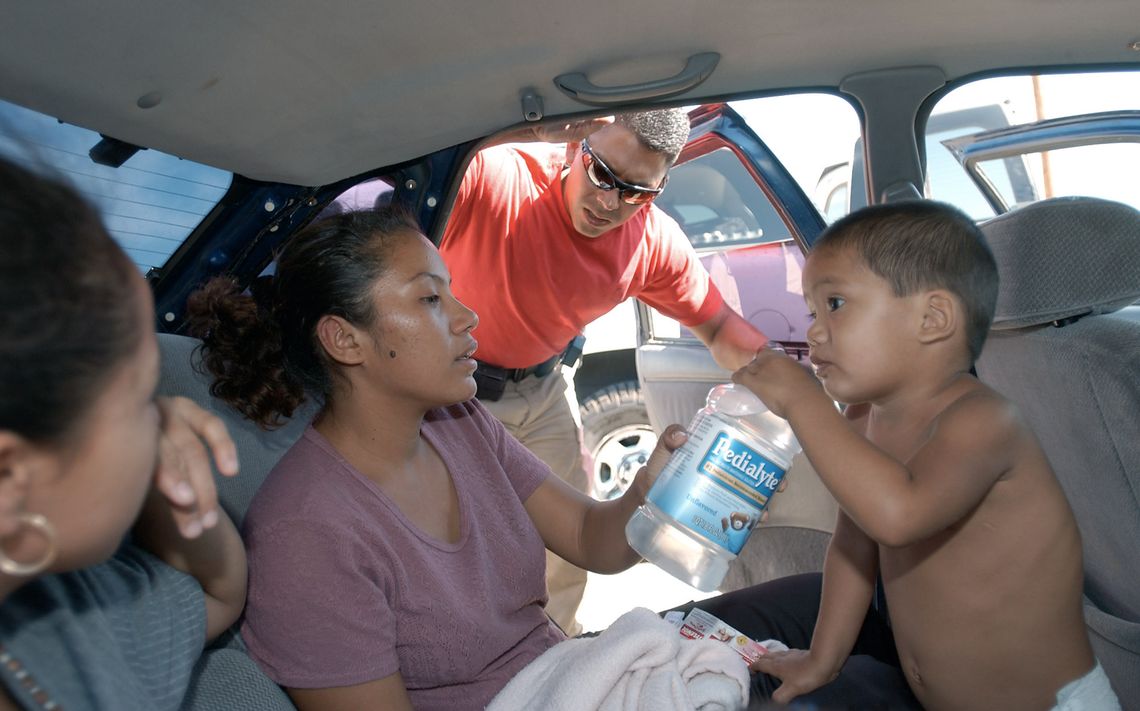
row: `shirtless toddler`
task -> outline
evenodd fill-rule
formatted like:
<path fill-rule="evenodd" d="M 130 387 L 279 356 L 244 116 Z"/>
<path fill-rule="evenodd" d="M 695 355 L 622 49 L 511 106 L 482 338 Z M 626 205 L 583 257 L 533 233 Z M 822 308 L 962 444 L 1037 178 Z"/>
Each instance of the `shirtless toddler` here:
<path fill-rule="evenodd" d="M 952 207 L 925 200 L 866 208 L 838 222 L 823 234 L 807 259 L 803 277 L 805 299 L 814 319 L 806 335 L 817 380 L 791 358 L 766 350 L 732 377 L 755 392 L 774 412 L 788 419 L 813 466 L 841 508 L 826 558 L 819 611 L 809 649 L 767 655 L 752 667 L 783 681 L 772 698 L 783 703 L 835 680 L 848 658 L 871 604 L 877 575 L 881 575 L 899 667 L 916 699 L 927 709 L 1047 709 L 1058 704 L 1058 692 L 1071 683 L 1112 693 L 1092 653 L 1081 611 L 1082 568 L 1080 536 L 1070 507 L 1035 437 L 1012 404 L 969 373 L 989 331 L 999 282 L 994 261 L 973 221 Z M 833 401 L 847 405 L 841 414 Z"/>

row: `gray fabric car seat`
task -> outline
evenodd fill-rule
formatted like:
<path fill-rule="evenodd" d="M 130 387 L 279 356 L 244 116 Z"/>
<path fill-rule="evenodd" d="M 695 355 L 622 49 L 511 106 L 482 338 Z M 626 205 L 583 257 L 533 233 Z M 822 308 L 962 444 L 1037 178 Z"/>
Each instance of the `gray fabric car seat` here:
<path fill-rule="evenodd" d="M 199 340 L 171 334 L 158 334 L 161 360 L 158 394 L 168 396 L 185 396 L 224 420 L 237 448 L 241 472 L 235 477 L 222 477 L 215 472 L 220 504 L 240 529 L 254 494 L 275 464 L 300 436 L 316 411 L 315 403 L 307 402 L 280 428 L 270 431 L 262 430 L 229 405 L 211 395 L 209 389 L 211 377 L 200 370 Z M 284 691 L 268 678 L 248 656 L 236 629 L 231 629 L 205 651 L 196 666 L 182 708 L 186 710 L 246 709 L 254 711 L 290 711 L 294 708 Z"/>
<path fill-rule="evenodd" d="M 224 421 L 237 447 L 241 474 L 233 478 L 216 476 L 220 503 L 240 529 L 252 498 L 269 472 L 281 457 L 299 438 L 317 410 L 315 404 L 308 400 L 282 427 L 269 431 L 263 430 L 226 403 L 211 395 L 209 389 L 212 379 L 200 365 L 199 340 L 171 334 L 159 334 L 161 365 L 158 392 L 162 395 L 181 395 L 189 398 Z"/>
<path fill-rule="evenodd" d="M 989 220 L 981 226 L 997 261 L 1001 282 L 994 325 L 976 367 L 979 377 L 1015 402 L 1039 438 L 1076 515 L 1083 539 L 1085 578 L 1085 615 L 1093 646 L 1125 708 L 1140 709 L 1140 322 L 1132 318 L 1140 295 L 1140 212 L 1121 204 L 1089 198 L 1055 198 L 1030 205 Z"/>

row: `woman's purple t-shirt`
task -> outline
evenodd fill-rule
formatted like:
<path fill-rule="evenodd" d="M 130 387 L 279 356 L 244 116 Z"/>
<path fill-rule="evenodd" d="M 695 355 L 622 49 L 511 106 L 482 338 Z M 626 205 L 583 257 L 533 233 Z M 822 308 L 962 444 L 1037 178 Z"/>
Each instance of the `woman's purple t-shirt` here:
<path fill-rule="evenodd" d="M 249 595 L 241 632 L 250 652 L 272 679 L 286 687 L 319 688 L 360 684 L 399 672 L 416 708 L 482 708 L 523 667 L 564 637 L 545 614 L 544 544 L 522 504 L 550 474 L 548 467 L 513 438 L 476 400 L 428 413 L 421 430 L 450 471 L 459 501 L 460 535 L 457 543 L 442 542 L 418 530 L 373 482 L 357 471 L 311 426 L 274 468 L 252 503 L 243 530 L 249 559 Z"/>

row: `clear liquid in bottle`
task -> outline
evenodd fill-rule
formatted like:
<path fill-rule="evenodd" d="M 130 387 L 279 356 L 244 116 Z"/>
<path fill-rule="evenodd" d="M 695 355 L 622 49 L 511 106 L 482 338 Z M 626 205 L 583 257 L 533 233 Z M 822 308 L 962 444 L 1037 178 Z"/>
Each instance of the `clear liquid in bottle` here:
<path fill-rule="evenodd" d="M 689 440 L 675 452 L 651 488 L 645 503 L 637 509 L 625 528 L 629 545 L 651 563 L 702 591 L 715 591 L 753 530 L 800 447 L 788 423 L 768 410 L 761 401 L 744 387 L 726 383 L 710 389 L 705 407 L 696 414 L 688 428 Z"/>

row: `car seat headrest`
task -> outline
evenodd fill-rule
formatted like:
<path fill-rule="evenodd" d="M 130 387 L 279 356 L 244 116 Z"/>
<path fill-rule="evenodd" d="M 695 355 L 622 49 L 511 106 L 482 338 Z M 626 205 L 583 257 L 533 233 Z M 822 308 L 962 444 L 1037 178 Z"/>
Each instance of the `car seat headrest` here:
<path fill-rule="evenodd" d="M 993 330 L 1008 330 L 1116 311 L 1140 299 L 1140 212 L 1124 204 L 1087 197 L 1064 197 L 1044 200 L 998 216 L 982 224 L 981 229 L 995 257 L 1001 282 L 993 325 Z"/>

